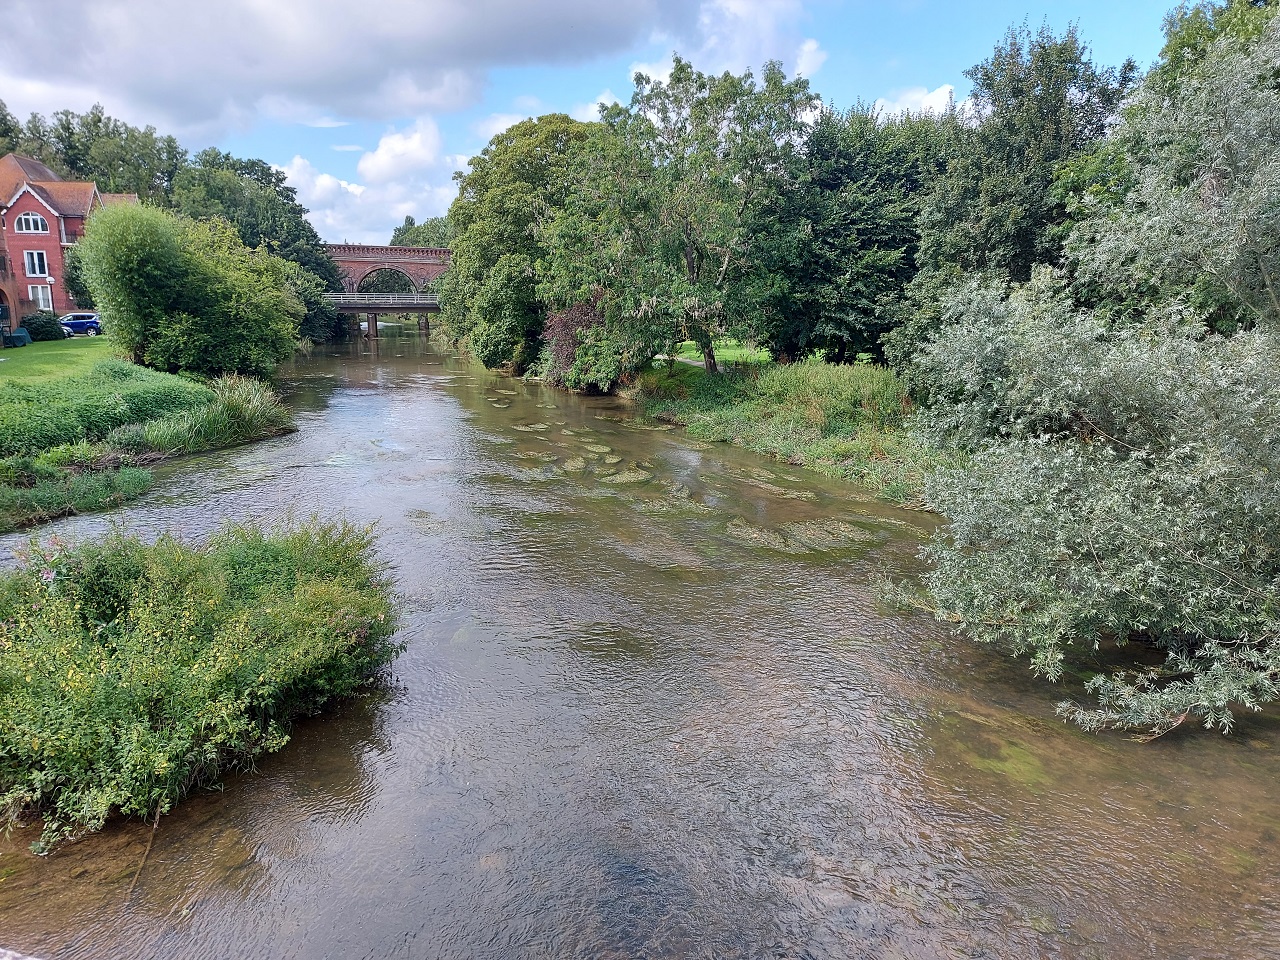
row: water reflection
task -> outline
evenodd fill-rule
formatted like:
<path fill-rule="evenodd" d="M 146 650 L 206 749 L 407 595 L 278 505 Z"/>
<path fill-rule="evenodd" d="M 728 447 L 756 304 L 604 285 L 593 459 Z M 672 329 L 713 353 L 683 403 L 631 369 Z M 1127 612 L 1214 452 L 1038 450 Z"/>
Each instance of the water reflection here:
<path fill-rule="evenodd" d="M 405 600 L 407 649 L 384 692 L 298 726 L 291 746 L 164 819 L 127 908 L 123 905 L 151 828 L 124 822 L 41 861 L 22 852 L 25 835 L 0 848 L 0 944 L 54 957 L 759 957 L 1265 957 L 1276 934 L 1275 720 L 1251 718 L 1236 741 L 1178 735 L 1148 747 L 1075 733 L 1052 717 L 1061 690 L 1028 683 L 1023 668 L 877 604 L 874 583 L 881 570 L 907 570 L 927 521 L 796 469 L 636 423 L 616 400 L 575 398 L 500 377 L 413 338 L 386 339 L 301 361 L 285 381 L 302 429 L 290 438 L 188 461 L 123 516 L 132 529 L 201 535 L 226 517 L 336 514 L 373 522 Z M 56 527 L 62 533 L 96 533 L 107 518 L 74 518 Z"/>

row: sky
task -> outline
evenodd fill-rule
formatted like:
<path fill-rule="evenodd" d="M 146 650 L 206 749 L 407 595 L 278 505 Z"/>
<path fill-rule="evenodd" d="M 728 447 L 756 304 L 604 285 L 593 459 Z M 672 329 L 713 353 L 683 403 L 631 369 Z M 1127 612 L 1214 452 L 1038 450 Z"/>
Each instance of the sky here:
<path fill-rule="evenodd" d="M 674 50 L 705 72 L 756 70 L 769 60 L 780 60 L 788 75 L 803 74 L 827 103 L 839 108 L 872 101 L 889 110 L 936 108 L 969 92 L 964 70 L 986 58 L 1011 25 L 1048 26 L 1059 32 L 1074 22 L 1098 64 L 1116 65 L 1131 57 L 1144 69 L 1154 61 L 1162 44 L 1162 20 L 1174 0 L 949 0 L 379 0 L 226 0 L 197 4 L 187 0 L 5 0 L 0 17 L 0 97 L 17 117 L 66 109 L 81 112 L 100 102 L 113 117 L 175 135 L 192 151 L 212 145 L 240 156 L 261 158 L 284 170 L 321 236 L 328 241 L 384 243 L 407 215 L 419 219 L 444 213 L 457 192 L 452 176 L 497 133 L 521 119 L 558 111 L 594 120 L 598 102 L 629 99 L 636 70 L 662 77 Z"/>

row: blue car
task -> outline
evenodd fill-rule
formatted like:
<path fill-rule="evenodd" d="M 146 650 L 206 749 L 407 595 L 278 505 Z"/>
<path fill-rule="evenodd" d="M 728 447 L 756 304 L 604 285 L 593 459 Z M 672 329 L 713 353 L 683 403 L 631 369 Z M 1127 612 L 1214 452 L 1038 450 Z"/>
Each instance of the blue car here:
<path fill-rule="evenodd" d="M 66 331 L 72 334 L 84 334 L 90 336 L 97 336 L 102 332 L 99 314 L 91 312 L 78 312 L 68 314 L 60 318 L 60 322 Z"/>

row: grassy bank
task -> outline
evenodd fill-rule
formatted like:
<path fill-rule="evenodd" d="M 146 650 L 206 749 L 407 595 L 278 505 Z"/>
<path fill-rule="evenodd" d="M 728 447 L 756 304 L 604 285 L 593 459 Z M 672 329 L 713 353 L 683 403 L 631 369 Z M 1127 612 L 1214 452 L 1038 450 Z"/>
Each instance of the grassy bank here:
<path fill-rule="evenodd" d="M 27 380 L 64 377 L 85 373 L 100 360 L 109 358 L 113 352 L 107 337 L 77 337 L 59 341 L 37 342 L 24 347 L 0 350 L 0 385 L 20 378 Z"/>
<path fill-rule="evenodd" d="M 230 527 L 198 549 L 164 537 L 152 546 L 119 534 L 71 548 L 56 543 L 30 551 L 18 571 L 0 575 L 0 777 L 0 820 L 43 815 L 42 848 L 75 833 L 98 829 L 114 812 L 147 817 L 167 810 L 190 790 L 287 742 L 289 721 L 353 691 L 397 653 L 389 582 L 372 552 L 371 532 L 347 524 L 312 524 L 273 533 Z"/>
<path fill-rule="evenodd" d="M 647 415 L 685 425 L 694 439 L 728 442 L 830 475 L 865 485 L 887 500 L 915 507 L 922 506 L 922 487 L 929 454 L 903 427 L 912 405 L 901 382 L 887 369 L 869 365 L 834 365 L 814 361 L 787 365 L 767 364 L 713 376 L 687 364 L 659 364 L 639 378 L 634 392 Z"/>
<path fill-rule="evenodd" d="M 138 496 L 151 485 L 149 466 L 168 457 L 231 446 L 293 430 L 292 418 L 269 387 L 257 381 L 227 376 L 205 386 L 177 376 L 155 372 L 118 359 L 98 359 L 103 351 L 99 337 L 93 349 L 71 353 L 37 352 L 16 369 L 0 364 L 0 533 L 70 514 L 105 509 Z M 24 354 L 45 343 L 4 353 Z M 50 355 L 66 362 L 52 367 L 46 360 Z"/>

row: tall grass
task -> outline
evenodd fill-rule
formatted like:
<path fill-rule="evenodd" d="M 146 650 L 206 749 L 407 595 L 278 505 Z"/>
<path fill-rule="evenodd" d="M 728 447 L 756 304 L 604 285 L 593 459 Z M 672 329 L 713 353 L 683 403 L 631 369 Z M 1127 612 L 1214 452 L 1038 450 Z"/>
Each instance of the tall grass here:
<path fill-rule="evenodd" d="M 151 473 L 144 468 L 164 458 L 233 446 L 278 435 L 295 429 L 290 412 L 266 383 L 234 375 L 219 378 L 206 387 L 119 361 L 102 361 L 94 367 L 91 377 L 75 377 L 8 390 L 9 407 L 25 431 L 18 440 L 8 436 L 10 456 L 0 456 L 0 533 L 70 514 L 111 508 L 138 496 L 151 486 Z M 89 380 L 93 384 L 82 404 L 93 411 L 79 416 L 72 405 L 60 402 Z M 102 391 L 103 383 L 120 385 L 121 392 L 112 396 Z M 6 390 L 0 390 L 0 416 L 5 411 Z M 42 409 L 36 401 L 42 396 L 49 404 Z M 120 422 L 106 433 L 103 427 Z"/>
<path fill-rule="evenodd" d="M 648 370 L 638 381 L 637 396 L 648 415 L 686 425 L 691 438 L 729 442 L 840 478 L 864 484 L 883 498 L 910 506 L 923 506 L 923 480 L 932 454 L 904 428 L 913 406 L 902 382 L 889 369 L 869 364 L 839 365 L 810 361 L 786 365 L 770 364 L 715 376 L 685 364 Z"/>
<path fill-rule="evenodd" d="M 208 404 L 171 415 L 117 429 L 108 436 L 107 443 L 122 449 L 155 452 L 170 456 L 219 449 L 282 434 L 296 429 L 291 414 L 271 388 L 261 381 L 228 374 L 215 380 L 210 384 L 214 397 Z"/>
<path fill-rule="evenodd" d="M 84 440 L 103 440 L 113 429 L 204 406 L 213 399 L 213 392 L 207 387 L 173 375 L 156 372 L 122 360 L 108 359 L 97 362 L 88 373 L 57 379 L 28 380 L 0 379 L 0 457 L 35 453 L 54 446 Z"/>
<path fill-rule="evenodd" d="M 100 541 L 71 547 L 57 542 L 31 547 L 18 571 L 0 574 L 0 817 L 11 823 L 33 813 L 45 817 L 38 849 L 80 832 L 99 829 L 112 813 L 145 816 L 167 811 L 193 788 L 286 743 L 290 719 L 316 710 L 334 698 L 349 695 L 397 654 L 390 583 L 373 552 L 372 532 L 343 523 L 312 523 L 273 532 L 243 527 L 228 527 L 203 547 L 189 547 L 166 535 L 152 545 L 118 532 Z"/>

